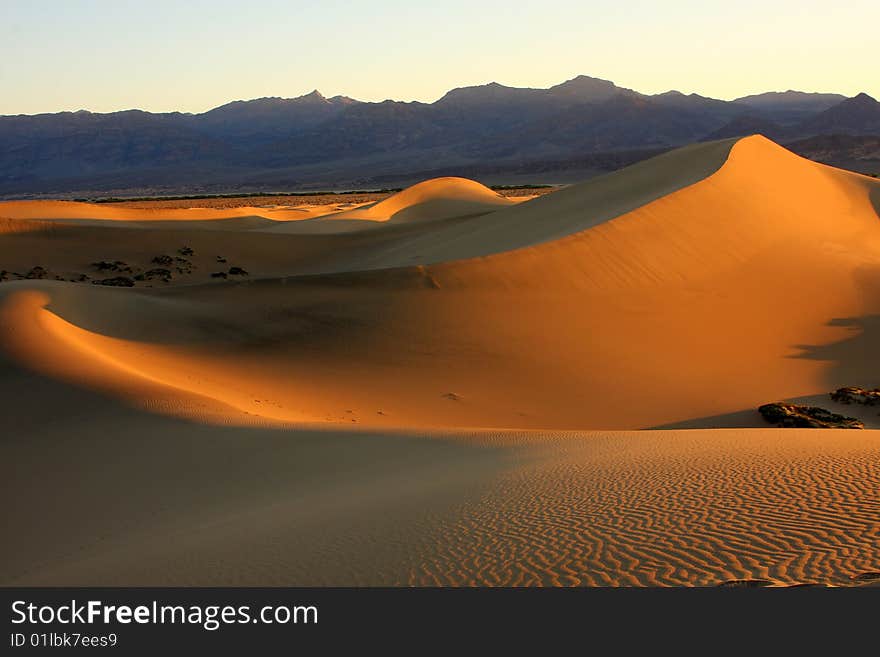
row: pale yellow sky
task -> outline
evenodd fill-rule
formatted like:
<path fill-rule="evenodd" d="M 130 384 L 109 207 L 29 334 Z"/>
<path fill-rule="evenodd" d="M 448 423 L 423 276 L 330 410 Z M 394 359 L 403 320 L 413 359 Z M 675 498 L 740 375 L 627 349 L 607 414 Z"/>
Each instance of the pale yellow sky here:
<path fill-rule="evenodd" d="M 735 3 L 691 0 L 643 1 L 469 2 L 449 0 L 441 5 L 398 1 L 326 0 L 320 3 L 273 0 L 191 2 L 114 0 L 1 0 L 6 30 L 0 45 L 0 114 L 11 114 L 83 109 L 102 111 L 137 108 L 155 111 L 203 111 L 231 100 L 270 96 L 294 97 L 318 88 L 326 95 L 344 94 L 363 100 L 387 99 L 433 101 L 450 88 L 494 81 L 513 86 L 547 87 L 580 74 L 604 78 L 648 94 L 674 89 L 727 99 L 764 91 L 793 89 L 854 94 L 863 91 L 880 98 L 876 28 L 880 21 L 880 1 L 858 0 L 834 3 L 811 0 L 740 0 Z"/>

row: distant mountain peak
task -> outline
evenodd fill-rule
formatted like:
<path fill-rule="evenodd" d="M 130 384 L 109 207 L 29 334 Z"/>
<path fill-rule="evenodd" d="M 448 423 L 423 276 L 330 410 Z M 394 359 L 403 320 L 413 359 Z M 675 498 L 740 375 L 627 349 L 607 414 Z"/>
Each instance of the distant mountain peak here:
<path fill-rule="evenodd" d="M 612 88 L 617 89 L 618 87 L 612 82 L 604 79 L 583 75 L 579 75 L 571 79 L 550 87 L 550 91 L 562 89 L 580 89 L 589 88 L 593 89 L 598 88 L 607 89 Z"/>
<path fill-rule="evenodd" d="M 358 103 L 361 101 L 342 95 L 336 95 L 328 99 L 330 102 L 340 104 L 351 104 Z"/>
<path fill-rule="evenodd" d="M 574 78 L 549 88 L 546 92 L 553 96 L 568 98 L 582 102 L 599 102 L 607 100 L 621 93 L 635 93 L 627 89 L 621 88 L 610 81 L 583 75 L 579 75 Z"/>
<path fill-rule="evenodd" d="M 557 85 L 557 87 L 562 86 L 575 84 L 600 83 L 607 85 L 615 85 L 611 81 L 582 74 L 580 74 L 571 79 Z"/>
<path fill-rule="evenodd" d="M 549 88 L 510 87 L 496 81 L 453 89 L 435 103 L 393 101 L 362 102 L 338 94 L 329 99 L 317 89 L 293 98 L 269 97 L 235 101 L 198 114 L 152 113 L 135 110 L 108 113 L 68 112 L 30 116 L 0 116 L 0 195 L 62 190 L 116 189 L 116 184 L 150 187 L 175 179 L 180 188 L 195 184 L 239 185 L 240 179 L 286 180 L 291 170 L 306 180 L 333 183 L 345 166 L 352 171 L 366 161 L 378 163 L 379 178 L 428 163 L 433 168 L 479 166 L 488 174 L 517 162 L 583 162 L 586 155 L 605 154 L 598 162 L 620 162 L 617 153 L 673 147 L 706 138 L 762 133 L 772 138 L 795 139 L 819 135 L 880 137 L 880 103 L 864 92 L 854 97 L 789 90 L 749 97 L 735 102 L 714 99 L 674 88 L 659 94 L 642 94 L 597 77 L 579 75 Z"/>
<path fill-rule="evenodd" d="M 299 101 L 325 103 L 329 102 L 321 92 L 316 89 L 309 93 L 294 99 L 293 100 Z"/>
<path fill-rule="evenodd" d="M 827 111 L 834 111 L 855 110 L 864 109 L 873 111 L 880 110 L 880 103 L 875 99 L 866 93 L 863 92 L 851 98 L 847 98 Z"/>
<path fill-rule="evenodd" d="M 441 105 L 453 103 L 476 103 L 495 100 L 504 100 L 511 97 L 532 94 L 539 90 L 524 88 L 510 87 L 493 81 L 486 84 L 455 88 L 448 92 L 436 102 Z"/>
<path fill-rule="evenodd" d="M 865 93 L 861 93 L 854 97 L 846 99 L 821 113 L 801 125 L 802 133 L 807 134 L 849 134 L 880 135 L 880 102 Z"/>
<path fill-rule="evenodd" d="M 790 89 L 786 91 L 774 91 L 751 95 L 738 98 L 733 101 L 734 102 L 757 106 L 771 104 L 787 104 L 824 103 L 829 106 L 837 102 L 843 101 L 847 98 L 840 94 L 816 92 L 807 92 Z"/>

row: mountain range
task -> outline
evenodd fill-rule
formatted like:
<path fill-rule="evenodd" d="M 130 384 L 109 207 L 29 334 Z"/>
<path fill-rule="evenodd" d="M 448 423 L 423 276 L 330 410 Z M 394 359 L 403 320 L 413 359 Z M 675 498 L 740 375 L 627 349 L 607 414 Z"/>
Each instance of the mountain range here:
<path fill-rule="evenodd" d="M 640 152 L 651 153 L 693 142 L 761 133 L 784 144 L 823 136 L 880 137 L 880 103 L 864 93 L 854 97 L 793 91 L 767 93 L 726 101 L 673 91 L 649 96 L 598 78 L 581 76 L 547 89 L 517 88 L 494 83 L 451 90 L 434 103 L 388 101 L 364 102 L 342 96 L 326 98 L 317 91 L 297 98 L 268 98 L 232 102 L 200 114 L 147 112 L 132 110 L 102 114 L 84 111 L 34 115 L 0 116 L 0 196 L 117 192 L 126 193 L 302 189 L 368 185 L 377 180 L 403 180 L 414 171 L 491 169 L 496 172 L 528 170 L 530 164 L 596 159 L 627 160 Z"/>

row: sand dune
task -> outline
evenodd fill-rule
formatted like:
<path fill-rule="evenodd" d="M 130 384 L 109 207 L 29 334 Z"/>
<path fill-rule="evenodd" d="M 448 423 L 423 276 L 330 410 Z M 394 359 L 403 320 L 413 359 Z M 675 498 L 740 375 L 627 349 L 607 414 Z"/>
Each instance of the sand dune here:
<path fill-rule="evenodd" d="M 426 221 L 483 214 L 529 200 L 530 196 L 506 197 L 474 181 L 461 178 L 438 178 L 419 183 L 378 202 L 325 204 L 312 204 L 208 208 L 192 207 L 128 207 L 113 203 L 95 203 L 64 201 L 18 201 L 0 202 L 0 214 L 6 230 L 19 232 L 37 222 L 108 227 L 108 222 L 119 228 L 148 228 L 167 227 L 179 231 L 221 230 L 226 231 L 264 230 L 270 232 L 331 233 L 365 229 L 378 222 L 402 222 Z"/>
<path fill-rule="evenodd" d="M 320 472 L 347 450 L 371 464 L 340 471 L 357 479 L 343 496 L 344 478 L 326 484 L 273 481 L 229 508 L 207 505 L 178 469 L 173 487 L 193 504 L 169 514 L 138 498 L 139 520 L 120 521 L 104 543 L 75 534 L 60 554 L 22 555 L 37 538 L 24 536 L 10 554 L 28 574 L 8 582 L 261 583 L 702 584 L 745 578 L 842 583 L 871 565 L 877 525 L 876 474 L 880 448 L 875 432 L 804 432 L 772 429 L 681 432 L 629 432 L 656 426 L 762 426 L 754 408 L 769 400 L 815 397 L 841 385 L 875 386 L 880 305 L 880 182 L 803 160 L 760 136 L 692 146 L 521 204 L 510 204 L 476 183 L 453 178 L 426 182 L 367 208 L 282 224 L 263 214 L 183 219 L 178 210 L 147 225 L 141 215 L 105 208 L 0 204 L 0 257 L 11 272 L 40 265 L 68 280 L 17 280 L 0 283 L 0 346 L 3 388 L 22 399 L 19 412 L 90 399 L 87 417 L 64 411 L 66 429 L 93 455 L 107 446 L 89 427 L 138 426 L 124 444 L 145 440 L 161 427 L 199 451 L 224 424 L 222 447 L 209 458 L 216 469 L 255 442 L 270 440 L 285 462 L 302 456 Z M 191 272 L 121 290 L 69 281 L 96 260 L 120 260 L 139 270 L 183 245 L 192 247 Z M 40 435 L 55 449 L 63 430 L 31 419 L 5 446 L 20 461 L 34 456 Z M 295 512 L 283 529 L 276 525 L 300 493 L 326 506 L 324 521 Z M 398 449 L 415 463 L 409 475 L 394 477 L 361 449 L 383 460 Z M 250 272 L 236 281 L 211 279 L 220 257 Z M 187 560 L 206 551 L 225 567 L 215 580 Z M 175 446 L 162 442 L 151 459 L 175 459 Z M 135 549 L 147 530 L 170 538 Z M 402 489 L 413 495 L 413 505 L 389 501 Z M 304 527 L 323 528 L 323 539 L 304 539 Z M 322 571 L 319 557 L 332 544 L 336 550 Z M 261 501 L 278 493 L 282 502 L 263 510 Z M 295 547 L 300 560 L 283 557 L 280 546 Z M 342 566 L 364 542 L 374 547 Z"/>
<path fill-rule="evenodd" d="M 252 207 L 248 206 L 229 208 L 165 208 L 151 209 L 120 207 L 111 203 L 102 204 L 68 201 L 0 201 L 0 216 L 11 219 L 61 221 L 92 221 L 96 223 L 109 221 L 133 227 L 150 222 L 184 222 L 186 228 L 197 228 L 202 224 L 210 225 L 212 221 L 259 217 L 268 220 L 281 221 L 306 218 L 327 212 L 326 206 L 278 207 Z"/>
<path fill-rule="evenodd" d="M 433 179 L 419 183 L 378 203 L 335 215 L 335 218 L 361 218 L 376 221 L 395 221 L 399 222 L 433 220 L 479 214 L 516 204 L 514 200 L 508 199 L 484 186 L 468 179 L 450 177 Z"/>
<path fill-rule="evenodd" d="M 324 214 L 303 222 L 279 224 L 263 229 L 267 232 L 309 234 L 348 233 L 383 227 L 385 223 L 394 224 L 421 222 L 438 222 L 443 220 L 476 217 L 529 200 L 528 196 L 507 198 L 474 181 L 451 177 L 427 180 L 412 186 L 381 201 L 342 211 Z"/>
<path fill-rule="evenodd" d="M 0 470 L 5 491 L 24 503 L 4 505 L 3 519 L 16 528 L 0 546 L 0 582 L 6 585 L 639 585 L 715 586 L 731 580 L 765 580 L 775 585 L 814 583 L 847 586 L 863 583 L 857 577 L 877 571 L 877 497 L 880 457 L 874 432 L 757 429 L 708 431 L 555 433 L 298 430 L 212 426 L 137 412 L 45 379 L 34 378 L 0 368 L 0 390 L 11 403 L 6 415 L 19 432 L 3 434 Z M 49 397 L 55 402 L 51 423 L 26 410 Z"/>
<path fill-rule="evenodd" d="M 873 385 L 874 363 L 862 348 L 867 339 L 854 331 L 880 311 L 873 272 L 880 255 L 880 233 L 871 197 L 876 181 L 810 163 L 759 137 L 686 149 L 675 156 L 687 160 L 685 182 L 695 169 L 708 176 L 689 186 L 667 180 L 664 185 L 678 190 L 604 222 L 600 199 L 618 208 L 621 195 L 644 175 L 645 164 L 619 174 L 486 215 L 413 224 L 370 237 L 241 235 L 266 274 L 278 276 L 284 269 L 339 272 L 331 275 L 265 279 L 238 286 L 174 287 L 123 300 L 163 317 L 174 332 L 158 327 L 148 333 L 120 322 L 111 327 L 86 317 L 121 292 L 88 287 L 89 311 L 56 301 L 64 286 L 40 287 L 49 304 L 41 313 L 95 334 L 89 339 L 127 368 L 179 389 L 179 371 L 201 373 L 191 391 L 275 421 L 323 420 L 385 426 L 636 429 L 737 412 L 771 400 L 819 394 L 841 385 Z M 534 244 L 495 255 L 401 268 L 406 261 L 433 262 L 449 251 L 479 252 L 504 239 Z M 216 327 L 196 345 L 181 342 L 177 334 L 191 325 Z M 197 318 L 162 305 L 171 300 L 203 309 Z M 655 195 L 657 182 L 635 188 L 645 199 Z M 39 343 L 58 340 L 41 321 Z M 138 399 L 115 380 L 108 386 L 127 398 Z M 33 283 L 5 287 L 8 295 Z M 728 152 L 726 163 L 713 174 L 713 167 Z M 667 171 L 669 157 L 653 165 Z"/>

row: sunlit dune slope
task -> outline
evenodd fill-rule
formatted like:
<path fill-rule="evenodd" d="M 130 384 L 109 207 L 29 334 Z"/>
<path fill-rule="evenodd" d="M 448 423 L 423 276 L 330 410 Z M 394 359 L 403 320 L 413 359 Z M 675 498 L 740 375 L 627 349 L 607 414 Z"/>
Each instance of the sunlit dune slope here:
<path fill-rule="evenodd" d="M 119 228 L 158 228 L 166 224 L 175 230 L 212 230 L 235 231 L 262 230 L 273 232 L 321 233 L 344 232 L 343 222 L 352 230 L 368 228 L 376 222 L 411 222 L 477 215 L 517 204 L 529 197 L 507 198 L 474 181 L 462 178 L 446 177 L 421 182 L 378 202 L 347 207 L 343 205 L 310 205 L 258 207 L 247 206 L 223 208 L 132 208 L 110 203 L 96 203 L 65 201 L 16 201 L 0 202 L 0 217 L 6 223 L 0 231 L 19 231 L 30 222 L 45 221 L 56 223 L 107 227 L 108 222 Z"/>
<path fill-rule="evenodd" d="M 412 186 L 384 200 L 366 207 L 339 214 L 337 218 L 362 218 L 377 221 L 417 221 L 479 214 L 516 204 L 513 200 L 507 198 L 474 181 L 462 178 L 445 177 L 428 180 Z"/>
<path fill-rule="evenodd" d="M 126 376 L 213 400 L 225 410 L 212 411 L 212 419 L 333 422 L 421 427 L 641 428 L 752 409 L 764 401 L 821 393 L 839 385 L 876 385 L 876 315 L 880 316 L 878 182 L 806 161 L 761 137 L 687 148 L 626 172 L 479 217 L 420 224 L 418 229 L 335 251 L 313 269 L 338 273 L 219 285 L 147 291 L 82 288 L 89 301 L 70 301 L 63 283 L 4 283 L 3 347 L 25 366 L 149 405 L 140 384 L 125 385 Z M 45 344 L 63 344 L 64 363 L 105 360 L 87 376 L 56 359 L 39 359 Z M 129 316 L 124 304 L 152 318 L 149 331 Z M 38 288 L 46 305 L 19 297 Z M 407 259 L 435 264 L 401 268 Z"/>
<path fill-rule="evenodd" d="M 335 235 L 333 252 L 319 264 L 308 268 L 309 273 L 322 273 L 400 267 L 417 264 L 430 264 L 498 253 L 568 236 L 630 211 L 709 176 L 722 166 L 735 139 L 689 146 L 615 172 L 532 199 L 506 199 L 475 182 L 460 178 L 439 178 L 417 184 L 377 204 L 294 223 L 276 224 L 261 228 L 262 232 L 283 233 L 292 236 Z M 367 235 L 347 236 L 367 231 Z"/>
<path fill-rule="evenodd" d="M 184 252 L 192 271 L 125 289 L 61 280 L 8 280 L 0 283 L 0 389 L 6 431 L 0 431 L 0 477 L 8 497 L 1 522 L 16 529 L 0 544 L 0 583 L 11 585 L 719 585 L 864 584 L 878 578 L 878 431 L 769 429 L 753 409 L 767 400 L 816 396 L 842 385 L 877 386 L 880 335 L 880 182 L 804 160 L 761 137 L 693 146 L 528 202 L 484 212 L 392 218 L 433 202 L 414 197 L 375 217 L 295 222 L 341 227 L 327 235 L 265 232 L 261 217 L 137 223 L 114 213 L 82 220 L 19 216 L 0 221 L 0 260 L 5 270 L 22 271 L 35 264 L 74 277 L 96 259 L 123 260 L 134 268 L 150 268 L 153 255 Z M 685 431 L 605 431 L 675 424 L 710 427 L 733 423 L 764 427 Z M 219 266 L 244 265 L 251 273 L 232 280 L 209 277 Z M 866 408 L 870 426 L 877 426 L 876 408 Z M 454 190 L 479 189 L 456 179 Z"/>
<path fill-rule="evenodd" d="M 425 181 L 412 186 L 363 211 L 374 218 L 383 217 L 401 221 L 436 217 L 439 213 L 430 212 L 424 204 L 441 202 L 462 204 L 462 207 L 467 208 L 466 204 L 473 204 L 473 209 L 477 212 L 513 205 L 513 201 L 472 180 L 456 177 L 443 177 Z M 462 216 L 465 212 L 456 211 L 444 213 L 450 216 Z"/>
<path fill-rule="evenodd" d="M 516 207 L 478 183 L 459 178 L 437 179 L 420 183 L 362 211 L 374 217 L 352 215 L 347 211 L 326 214 L 329 206 L 311 206 L 287 210 L 271 208 L 193 209 L 136 209 L 107 204 L 41 201 L 0 203 L 0 234 L 0 261 L 5 269 L 23 274 L 37 265 L 66 280 L 76 280 L 83 274 L 98 279 L 91 262 L 122 260 L 136 272 L 154 269 L 153 257 L 172 253 L 184 245 L 194 248 L 191 271 L 158 285 L 217 282 L 210 274 L 226 269 L 217 266 L 217 255 L 231 265 L 243 267 L 255 278 L 401 267 L 485 255 L 564 237 L 629 211 L 708 176 L 723 164 L 734 140 L 688 147 L 551 194 L 556 201 L 518 199 Z M 413 220 L 388 220 L 391 215 L 417 218 Z M 154 281 L 136 284 L 154 288 Z M 229 212 L 249 215 L 229 217 Z M 140 229 L 135 239 L 129 231 Z"/>
<path fill-rule="evenodd" d="M 523 202 L 527 197 L 507 198 L 472 180 L 454 177 L 443 177 L 420 182 L 379 202 L 344 211 L 329 213 L 304 222 L 279 224 L 264 228 L 266 232 L 294 234 L 316 234 L 347 233 L 379 228 L 386 224 L 396 224 L 420 222 L 436 222 L 444 220 L 475 217 Z"/>
<path fill-rule="evenodd" d="M 121 227 L 135 228 L 170 222 L 178 229 L 209 230 L 244 230 L 271 225 L 275 222 L 308 219 L 328 212 L 328 207 L 306 205 L 299 207 L 277 206 L 273 207 L 193 208 L 158 208 L 152 209 L 120 207 L 112 203 L 93 203 L 69 201 L 0 201 L 0 216 L 12 220 L 34 220 L 64 222 L 90 223 L 94 225 L 103 225 L 107 222 L 113 222 Z"/>
<path fill-rule="evenodd" d="M 451 217 L 389 238 L 378 240 L 367 248 L 345 251 L 343 258 L 329 260 L 322 271 L 340 271 L 387 268 L 418 264 L 431 264 L 498 253 L 554 240 L 574 234 L 631 211 L 710 176 L 723 165 L 735 139 L 689 146 L 636 164 L 627 168 L 577 184 L 505 209 L 480 216 Z M 277 228 L 288 231 L 301 230 L 304 223 Z"/>

